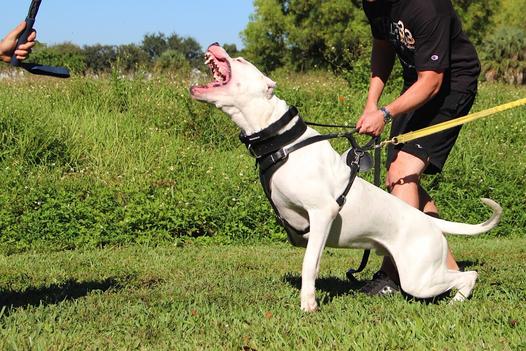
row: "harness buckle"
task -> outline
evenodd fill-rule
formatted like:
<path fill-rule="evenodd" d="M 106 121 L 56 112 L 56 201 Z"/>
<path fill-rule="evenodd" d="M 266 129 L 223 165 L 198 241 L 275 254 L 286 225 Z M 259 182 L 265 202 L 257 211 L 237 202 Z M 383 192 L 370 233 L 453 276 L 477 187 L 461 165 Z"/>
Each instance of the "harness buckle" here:
<path fill-rule="evenodd" d="M 352 164 L 359 165 L 360 163 L 360 161 L 365 154 L 365 152 L 363 149 L 357 148 L 353 148 L 352 150 L 354 154 L 354 157 L 352 161 L 351 162 Z"/>
<path fill-rule="evenodd" d="M 281 160 L 287 157 L 288 155 L 288 153 L 286 149 L 282 148 L 277 151 L 270 156 L 273 163 L 276 163 Z"/>
<path fill-rule="evenodd" d="M 362 156 L 366 153 L 365 152 L 363 149 L 359 148 L 354 148 L 353 150 L 355 155 L 359 158 L 364 157 Z"/>
<path fill-rule="evenodd" d="M 346 195 L 342 194 L 336 201 L 340 208 L 340 209 L 345 205 L 346 201 Z"/>
<path fill-rule="evenodd" d="M 245 137 L 248 142 L 252 142 L 252 143 L 261 139 L 261 136 L 259 135 L 252 135 L 250 136 L 245 136 Z"/>
<path fill-rule="evenodd" d="M 249 153 L 252 157 L 257 158 L 258 156 L 253 148 L 253 145 L 252 144 L 248 144 L 247 147 L 247 149 Z"/>

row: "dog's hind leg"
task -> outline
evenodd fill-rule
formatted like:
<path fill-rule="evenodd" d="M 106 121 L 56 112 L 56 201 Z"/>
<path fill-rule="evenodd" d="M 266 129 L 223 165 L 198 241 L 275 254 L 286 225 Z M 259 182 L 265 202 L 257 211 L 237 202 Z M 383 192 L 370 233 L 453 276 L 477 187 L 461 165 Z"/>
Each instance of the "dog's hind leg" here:
<path fill-rule="evenodd" d="M 439 295 L 453 288 L 459 290 L 454 299 L 454 301 L 461 301 L 469 297 L 477 279 L 477 273 L 473 271 L 463 272 L 448 269 L 446 261 L 447 255 L 447 242 L 443 235 L 438 231 L 434 233 L 429 232 L 428 235 L 422 235 L 415 237 L 413 241 L 405 246 L 406 251 L 400 251 L 392 250 L 399 274 L 402 289 L 409 295 L 419 298 L 431 298 Z M 411 253 L 411 260 L 404 259 Z"/>
<path fill-rule="evenodd" d="M 335 201 L 334 203 L 322 209 L 313 209 L 308 211 L 310 222 L 310 231 L 308 237 L 308 241 L 303 262 L 302 269 L 301 304 L 301 310 L 311 312 L 317 310 L 317 305 L 315 297 L 315 281 L 319 271 L 320 261 L 329 233 L 331 225 L 339 210 Z"/>
<path fill-rule="evenodd" d="M 452 301 L 463 301 L 470 296 L 475 284 L 478 274 L 476 271 L 468 271 L 466 272 L 454 272 L 462 274 L 463 278 L 461 283 L 454 287 L 458 289 L 458 290 L 454 297 Z"/>
<path fill-rule="evenodd" d="M 413 286 L 408 287 L 407 289 L 402 286 L 405 292 L 413 296 L 420 298 L 429 298 L 437 296 L 453 288 L 457 289 L 457 292 L 452 301 L 463 301 L 470 296 L 475 284 L 478 274 L 474 271 L 463 272 L 450 270 L 443 273 L 434 273 L 432 281 L 428 281 L 428 283 L 417 288 Z"/>

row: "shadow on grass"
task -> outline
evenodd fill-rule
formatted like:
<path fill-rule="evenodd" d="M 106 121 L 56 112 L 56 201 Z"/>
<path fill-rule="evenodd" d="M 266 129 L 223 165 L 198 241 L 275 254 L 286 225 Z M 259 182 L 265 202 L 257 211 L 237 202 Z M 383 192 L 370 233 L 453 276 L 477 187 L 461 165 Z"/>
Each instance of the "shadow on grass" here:
<path fill-rule="evenodd" d="M 357 280 L 353 281 L 341 279 L 336 277 L 324 277 L 316 279 L 316 289 L 325 293 L 323 298 L 321 300 L 322 303 L 329 303 L 336 297 L 354 294 L 358 290 L 366 283 Z M 301 276 L 297 274 L 287 273 L 283 278 L 283 280 L 295 288 L 301 291 Z"/>
<path fill-rule="evenodd" d="M 467 260 L 462 261 L 458 261 L 457 263 L 461 271 L 465 271 L 467 269 L 465 268 L 470 268 L 484 265 L 484 263 L 477 259 L 475 261 Z"/>
<path fill-rule="evenodd" d="M 0 291 L 0 311 L 4 310 L 3 315 L 8 315 L 14 309 L 22 307 L 48 305 L 55 304 L 64 301 L 75 300 L 85 296 L 94 291 L 106 291 L 112 289 L 119 289 L 120 285 L 115 279 L 111 278 L 100 281 L 79 282 L 72 279 L 66 281 L 58 284 L 54 284 L 48 287 L 32 288 L 26 290 L 22 292 L 14 291 Z"/>
<path fill-rule="evenodd" d="M 426 305 L 430 305 L 432 304 L 437 305 L 446 300 L 450 300 L 451 296 L 451 290 L 449 290 L 437 296 L 429 298 L 418 298 L 410 295 L 402 291 L 402 295 L 405 300 L 409 302 L 418 303 L 420 303 Z"/>
<path fill-rule="evenodd" d="M 366 281 L 362 281 L 356 280 L 352 281 L 348 280 L 344 280 L 334 277 L 326 277 L 316 279 L 316 289 L 325 293 L 323 297 L 320 301 L 322 303 L 329 303 L 336 297 L 354 294 L 362 287 L 365 285 Z M 449 290 L 439 295 L 431 298 L 417 298 L 402 291 L 401 294 L 404 299 L 409 302 L 428 304 L 438 304 L 445 300 L 450 300 L 453 291 Z M 284 281 L 299 290 L 301 290 L 301 276 L 296 274 L 288 273 L 283 278 Z M 476 262 L 466 261 L 462 261 L 458 263 L 461 268 L 472 266 L 473 264 L 477 264 Z"/>

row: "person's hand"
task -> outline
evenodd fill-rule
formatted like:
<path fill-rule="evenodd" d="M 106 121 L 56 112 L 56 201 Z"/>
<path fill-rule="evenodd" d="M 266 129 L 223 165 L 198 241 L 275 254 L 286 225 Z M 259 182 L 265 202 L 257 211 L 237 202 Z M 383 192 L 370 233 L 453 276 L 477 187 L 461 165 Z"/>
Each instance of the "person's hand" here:
<path fill-rule="evenodd" d="M 26 43 L 22 44 L 15 50 L 17 43 L 18 39 L 23 32 L 26 27 L 26 21 L 22 22 L 2 39 L 0 42 L 0 60 L 4 62 L 9 63 L 13 54 L 13 50 L 17 59 L 22 61 L 26 59 L 31 52 L 31 49 L 35 46 L 36 32 L 34 29 L 30 34 Z"/>
<path fill-rule="evenodd" d="M 366 109 L 356 124 L 357 131 L 361 134 L 367 134 L 373 136 L 377 136 L 381 135 L 384 129 L 385 125 L 384 116 L 383 112 L 376 108 L 372 109 Z"/>

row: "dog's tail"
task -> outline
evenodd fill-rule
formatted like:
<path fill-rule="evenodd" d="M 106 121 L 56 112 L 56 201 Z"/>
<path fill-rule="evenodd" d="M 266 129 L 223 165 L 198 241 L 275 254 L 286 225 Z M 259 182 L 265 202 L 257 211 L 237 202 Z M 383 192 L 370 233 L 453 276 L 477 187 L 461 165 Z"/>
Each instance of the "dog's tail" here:
<path fill-rule="evenodd" d="M 500 219 L 502 213 L 502 209 L 500 205 L 494 201 L 490 199 L 486 198 L 482 198 L 481 202 L 488 206 L 492 208 L 493 212 L 492 216 L 484 223 L 476 224 L 475 225 L 455 222 L 446 221 L 441 219 L 433 218 L 433 222 L 445 233 L 451 234 L 466 235 L 474 235 L 486 232 L 490 230 L 495 227 L 498 223 Z"/>

